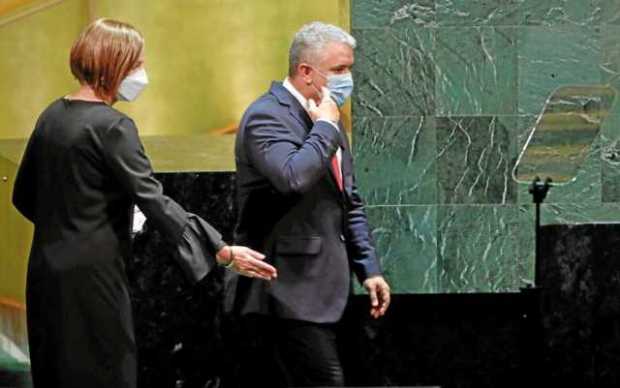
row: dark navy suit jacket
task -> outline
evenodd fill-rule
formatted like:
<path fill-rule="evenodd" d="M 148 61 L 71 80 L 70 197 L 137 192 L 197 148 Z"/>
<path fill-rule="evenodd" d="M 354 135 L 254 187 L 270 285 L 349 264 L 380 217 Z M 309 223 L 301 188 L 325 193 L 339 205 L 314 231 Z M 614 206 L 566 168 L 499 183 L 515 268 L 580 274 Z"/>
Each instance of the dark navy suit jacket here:
<path fill-rule="evenodd" d="M 274 82 L 268 92 L 252 103 L 243 116 L 237 136 L 235 150 L 237 173 L 238 222 L 235 229 L 235 243 L 249 246 L 266 254 L 266 260 L 277 268 L 279 277 L 272 282 L 240 277 L 238 281 L 235 304 L 241 313 L 262 313 L 284 318 L 323 323 L 339 321 L 344 310 L 350 290 L 350 274 L 352 269 L 360 281 L 381 272 L 372 242 L 365 212 L 355 184 L 351 154 L 344 130 L 324 121 L 313 123 L 304 108 L 280 83 Z M 344 192 L 339 190 L 329 163 L 340 145 L 342 149 L 342 166 Z"/>

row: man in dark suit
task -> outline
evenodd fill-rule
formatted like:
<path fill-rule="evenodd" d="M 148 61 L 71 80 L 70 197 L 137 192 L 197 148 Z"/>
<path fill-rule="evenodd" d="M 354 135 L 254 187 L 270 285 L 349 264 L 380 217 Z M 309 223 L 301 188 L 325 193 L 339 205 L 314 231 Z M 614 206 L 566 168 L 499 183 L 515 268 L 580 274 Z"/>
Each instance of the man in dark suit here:
<path fill-rule="evenodd" d="M 237 137 L 235 152 L 236 157 L 239 215 L 235 233 L 235 241 L 265 253 L 268 261 L 278 269 L 279 279 L 270 283 L 254 279 L 239 279 L 235 303 L 241 314 L 258 314 L 276 334 L 273 338 L 273 353 L 279 366 L 282 386 L 339 386 L 345 383 L 336 348 L 334 324 L 341 319 L 350 291 L 350 272 L 354 272 L 369 292 L 371 305 L 370 312 L 376 319 L 384 314 L 390 302 L 390 290 L 382 275 L 372 242 L 365 212 L 355 182 L 350 147 L 340 120 L 339 107 L 351 93 L 354 38 L 336 26 L 315 22 L 305 26 L 296 34 L 290 49 L 289 74 L 283 83 L 274 82 L 268 92 L 252 103 L 243 116 Z"/>

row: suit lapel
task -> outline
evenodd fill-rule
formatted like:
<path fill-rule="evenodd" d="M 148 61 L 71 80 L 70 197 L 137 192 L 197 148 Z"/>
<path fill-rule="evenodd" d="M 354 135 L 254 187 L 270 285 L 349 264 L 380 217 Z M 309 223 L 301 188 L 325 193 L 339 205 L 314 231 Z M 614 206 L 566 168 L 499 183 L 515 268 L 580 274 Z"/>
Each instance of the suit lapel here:
<path fill-rule="evenodd" d="M 307 134 L 313 126 L 313 123 L 310 117 L 306 111 L 297 100 L 294 100 L 292 104 L 289 107 L 289 114 L 295 118 L 305 129 Z"/>
<path fill-rule="evenodd" d="M 311 119 L 299 102 L 280 82 L 273 82 L 269 92 L 274 95 L 280 104 L 288 107 L 289 114 L 303 127 L 306 133 L 312 128 L 312 123 Z"/>

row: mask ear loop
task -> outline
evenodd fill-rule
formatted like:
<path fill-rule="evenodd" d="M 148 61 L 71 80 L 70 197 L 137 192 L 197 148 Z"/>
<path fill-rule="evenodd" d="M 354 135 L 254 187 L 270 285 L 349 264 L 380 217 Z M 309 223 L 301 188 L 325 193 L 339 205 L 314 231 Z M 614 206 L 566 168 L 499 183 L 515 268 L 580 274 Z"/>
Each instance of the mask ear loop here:
<path fill-rule="evenodd" d="M 324 98 L 323 97 L 322 91 L 319 90 L 314 83 L 315 82 L 311 82 L 312 83 L 310 85 L 314 88 L 317 93 L 319 97 L 319 101 L 320 101 Z"/>
<path fill-rule="evenodd" d="M 308 84 L 310 85 L 314 88 L 317 93 L 319 97 L 319 101 L 323 99 L 323 95 L 322 91 L 317 88 L 312 79 L 311 82 Z M 309 64 L 307 65 L 310 67 L 327 80 L 329 78 L 325 75 L 314 66 Z"/>

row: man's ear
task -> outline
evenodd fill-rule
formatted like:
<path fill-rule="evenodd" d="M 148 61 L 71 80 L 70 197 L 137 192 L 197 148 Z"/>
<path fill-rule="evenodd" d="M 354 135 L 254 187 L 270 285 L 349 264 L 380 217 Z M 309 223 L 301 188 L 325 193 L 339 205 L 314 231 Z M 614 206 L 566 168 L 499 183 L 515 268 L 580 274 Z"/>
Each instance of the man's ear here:
<path fill-rule="evenodd" d="M 297 65 L 297 72 L 298 74 L 302 79 L 306 85 L 310 85 L 312 83 L 312 79 L 311 74 L 313 70 L 312 66 L 306 63 L 303 62 Z"/>

